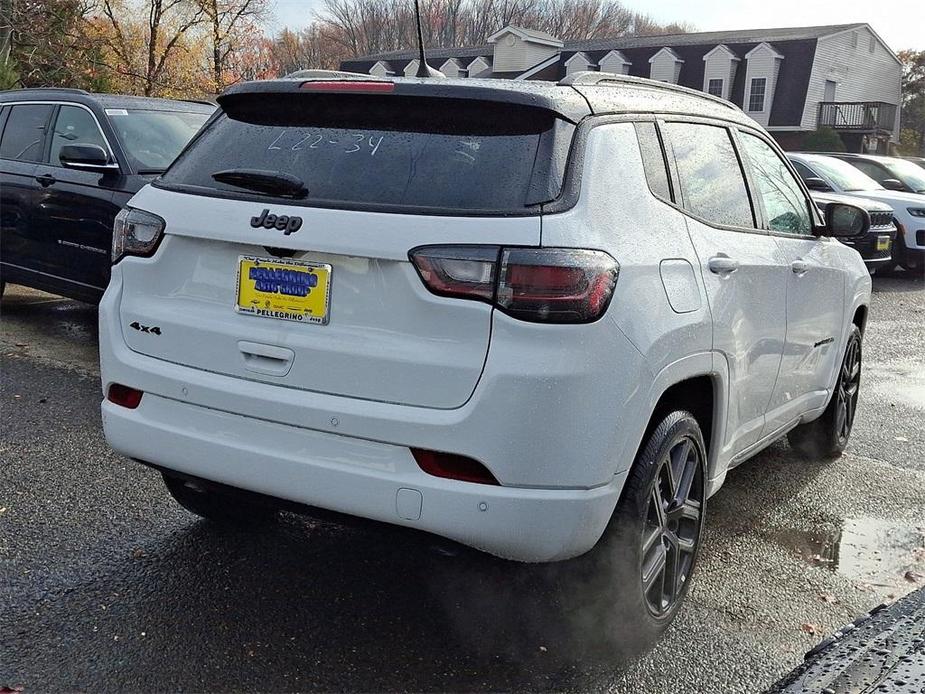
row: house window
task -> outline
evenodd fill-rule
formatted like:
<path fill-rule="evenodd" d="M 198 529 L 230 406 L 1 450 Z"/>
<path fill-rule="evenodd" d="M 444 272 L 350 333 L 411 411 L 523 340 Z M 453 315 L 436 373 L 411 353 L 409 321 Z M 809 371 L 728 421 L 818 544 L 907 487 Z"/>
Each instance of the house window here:
<path fill-rule="evenodd" d="M 714 96 L 723 97 L 723 79 L 710 79 L 708 83 L 708 93 Z"/>
<path fill-rule="evenodd" d="M 870 54 L 875 52 L 876 42 L 875 38 L 871 35 L 869 42 L 869 50 Z"/>
<path fill-rule="evenodd" d="M 858 36 L 857 32 L 853 32 L 851 35 L 851 47 L 853 48 L 857 48 L 858 44 Z"/>
<path fill-rule="evenodd" d="M 760 112 L 764 111 L 764 107 L 766 86 L 766 78 L 752 78 L 751 84 L 748 107 L 749 112 Z"/>

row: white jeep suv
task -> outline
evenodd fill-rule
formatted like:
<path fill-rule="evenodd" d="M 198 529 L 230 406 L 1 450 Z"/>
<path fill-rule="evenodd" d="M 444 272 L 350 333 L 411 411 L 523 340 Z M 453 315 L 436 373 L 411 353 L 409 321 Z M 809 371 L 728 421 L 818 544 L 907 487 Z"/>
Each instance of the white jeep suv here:
<path fill-rule="evenodd" d="M 730 469 L 785 435 L 806 455 L 836 457 L 847 443 L 857 402 L 863 333 L 872 284 L 860 256 L 831 237 L 864 233 L 871 220 L 858 206 L 829 204 L 824 221 L 800 180 L 768 134 L 729 102 L 675 86 L 603 73 L 582 73 L 557 84 L 494 80 L 348 79 L 279 80 L 235 86 L 218 98 L 220 109 L 164 176 L 137 193 L 116 222 L 112 279 L 99 310 L 104 430 L 114 450 L 161 470 L 169 490 L 185 508 L 211 519 L 251 523 L 273 519 L 277 503 L 295 503 L 427 531 L 505 558 L 531 563 L 593 557 L 587 565 L 610 574 L 613 604 L 638 626 L 640 641 L 658 634 L 674 616 L 690 582 L 707 503 Z"/>

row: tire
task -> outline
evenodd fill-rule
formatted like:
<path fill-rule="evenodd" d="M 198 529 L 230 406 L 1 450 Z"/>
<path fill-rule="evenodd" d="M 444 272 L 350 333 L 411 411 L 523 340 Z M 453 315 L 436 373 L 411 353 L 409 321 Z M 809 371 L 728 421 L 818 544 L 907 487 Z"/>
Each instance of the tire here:
<path fill-rule="evenodd" d="M 613 656 L 632 658 L 651 647 L 674 620 L 688 591 L 700 544 L 706 508 L 706 449 L 699 424 L 691 413 L 678 410 L 662 418 L 649 435 L 629 474 L 620 502 L 602 538 L 594 549 L 574 562 L 584 564 L 589 576 L 581 585 L 580 591 L 591 596 L 593 605 L 584 605 L 585 614 L 597 613 L 601 619 L 594 630 L 601 644 L 606 644 Z"/>
<path fill-rule="evenodd" d="M 247 493 L 228 493 L 213 485 L 206 486 L 196 481 L 183 478 L 162 472 L 164 482 L 171 495 L 181 506 L 192 513 L 216 523 L 241 527 L 266 525 L 274 521 L 278 511 L 270 505 L 253 501 L 247 498 Z"/>
<path fill-rule="evenodd" d="M 847 445 L 855 417 L 860 384 L 862 356 L 862 342 L 860 330 L 856 325 L 852 325 L 833 394 L 826 409 L 819 418 L 794 428 L 788 435 L 789 442 L 801 457 L 810 460 L 831 460 L 840 457 Z"/>

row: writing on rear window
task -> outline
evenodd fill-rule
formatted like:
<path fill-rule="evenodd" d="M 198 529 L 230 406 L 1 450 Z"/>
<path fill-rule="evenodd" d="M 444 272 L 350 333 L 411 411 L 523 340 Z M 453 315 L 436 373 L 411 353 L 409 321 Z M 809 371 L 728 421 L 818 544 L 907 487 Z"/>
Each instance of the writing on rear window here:
<path fill-rule="evenodd" d="M 368 135 L 364 133 L 353 133 L 331 138 L 330 133 L 307 133 L 296 131 L 284 130 L 267 146 L 267 151 L 279 151 L 286 150 L 290 151 L 311 150 L 330 147 L 341 148 L 344 153 L 364 152 L 372 156 L 376 154 L 384 139 L 383 135 Z"/>

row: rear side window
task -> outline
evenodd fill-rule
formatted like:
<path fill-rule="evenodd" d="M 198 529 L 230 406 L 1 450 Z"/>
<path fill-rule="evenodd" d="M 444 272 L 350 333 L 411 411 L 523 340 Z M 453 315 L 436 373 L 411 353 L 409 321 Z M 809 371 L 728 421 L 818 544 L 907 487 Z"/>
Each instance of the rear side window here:
<path fill-rule="evenodd" d="M 571 136 L 572 128 L 548 112 L 534 108 L 488 102 L 415 97 L 300 94 L 261 95 L 255 106 L 234 106 L 211 124 L 160 180 L 157 185 L 206 194 L 215 191 L 241 198 L 267 197 L 256 192 L 213 180 L 214 172 L 245 169 L 285 173 L 302 181 L 308 193 L 303 199 L 286 203 L 313 206 L 401 209 L 441 212 L 525 212 L 525 206 L 555 199 L 561 184 L 568 143 L 561 147 L 554 144 Z"/>
<path fill-rule="evenodd" d="M 680 182 L 682 206 L 693 214 L 711 223 L 719 225 L 754 228 L 754 220 L 743 173 L 737 157 L 728 131 L 724 127 L 701 124 L 673 122 L 665 124 L 664 128 Z"/>
<path fill-rule="evenodd" d="M 650 122 L 636 123 L 636 130 L 646 177 L 651 191 L 656 195 L 666 200 L 671 200 L 671 192 L 665 160 L 655 124 Z"/>
<path fill-rule="evenodd" d="M 849 163 L 864 173 L 878 182 L 881 183 L 885 180 L 891 178 L 890 173 L 878 165 L 864 160 L 851 160 Z"/>
<path fill-rule="evenodd" d="M 2 141 L 0 141 L 0 158 L 32 162 L 40 162 L 44 151 L 45 135 L 50 114 L 54 107 L 47 104 L 29 104 L 13 106 L 3 131 Z"/>

